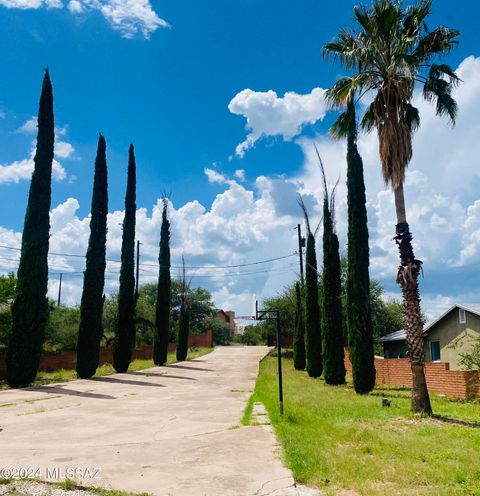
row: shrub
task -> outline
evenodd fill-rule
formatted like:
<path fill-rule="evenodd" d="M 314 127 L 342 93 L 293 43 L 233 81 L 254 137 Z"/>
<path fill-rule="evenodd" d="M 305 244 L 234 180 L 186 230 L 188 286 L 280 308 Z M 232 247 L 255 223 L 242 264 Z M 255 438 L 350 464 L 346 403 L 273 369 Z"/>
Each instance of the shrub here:
<path fill-rule="evenodd" d="M 246 326 L 244 332 L 242 336 L 242 342 L 243 344 L 252 346 L 266 344 L 267 340 L 267 336 L 265 327 L 261 325 L 256 326 Z"/>
<path fill-rule="evenodd" d="M 53 308 L 50 312 L 46 328 L 46 339 L 43 347 L 44 351 L 57 352 L 64 350 L 76 350 L 77 338 L 80 321 L 80 311 L 78 307 L 59 307 Z"/>

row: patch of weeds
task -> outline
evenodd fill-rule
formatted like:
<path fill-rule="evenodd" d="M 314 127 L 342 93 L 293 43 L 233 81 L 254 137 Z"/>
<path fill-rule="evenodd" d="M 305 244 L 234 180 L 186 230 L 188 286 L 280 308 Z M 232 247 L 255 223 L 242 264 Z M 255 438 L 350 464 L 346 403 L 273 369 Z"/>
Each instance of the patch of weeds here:
<path fill-rule="evenodd" d="M 66 478 L 63 482 L 60 483 L 60 487 L 65 490 L 73 490 L 77 489 L 77 485 L 74 480 Z"/>
<path fill-rule="evenodd" d="M 241 424 L 244 425 L 251 425 L 251 419 L 253 410 L 254 402 L 254 395 L 252 394 L 249 399 L 246 407 L 245 408 L 244 413 L 241 420 Z"/>

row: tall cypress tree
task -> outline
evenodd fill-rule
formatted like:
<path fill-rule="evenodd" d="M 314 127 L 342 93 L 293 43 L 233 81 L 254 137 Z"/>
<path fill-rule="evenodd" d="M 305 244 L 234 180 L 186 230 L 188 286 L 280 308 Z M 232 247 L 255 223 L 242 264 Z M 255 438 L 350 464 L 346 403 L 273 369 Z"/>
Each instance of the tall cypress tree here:
<path fill-rule="evenodd" d="M 23 232 L 16 295 L 12 308 L 12 331 L 9 339 L 6 359 L 8 384 L 12 387 L 27 387 L 35 378 L 38 370 L 45 334 L 45 328 L 48 315 L 48 305 L 47 301 L 49 232 L 50 228 L 49 213 L 51 202 L 51 187 L 52 165 L 54 154 L 54 129 L 53 92 L 48 70 L 46 70 L 43 81 L 38 114 L 38 130 L 36 150 L 34 158 L 34 169 L 31 182 Z"/>
<path fill-rule="evenodd" d="M 178 326 L 178 330 L 176 352 L 176 357 L 178 361 L 183 361 L 187 358 L 188 350 L 188 342 L 190 323 L 190 311 L 188 297 L 189 284 L 187 283 L 185 269 L 185 264 L 182 256 L 182 262 L 183 270 L 181 283 L 180 306 Z"/>
<path fill-rule="evenodd" d="M 119 295 L 118 300 L 118 320 L 115 339 L 113 365 L 117 372 L 126 372 L 132 359 L 132 353 L 135 340 L 135 326 L 134 322 L 135 306 L 135 277 L 134 273 L 135 241 L 136 192 L 136 167 L 133 143 L 129 145 L 129 154 L 127 187 L 125 201 L 125 214 L 123 228 Z"/>
<path fill-rule="evenodd" d="M 159 274 L 157 295 L 156 316 L 156 330 L 153 357 L 155 365 L 162 365 L 166 363 L 167 357 L 169 337 L 171 298 L 170 252 L 170 224 L 168 218 L 168 199 L 164 197 L 163 204 L 159 258 Z"/>
<path fill-rule="evenodd" d="M 357 137 L 355 111 L 354 104 L 350 101 L 344 117 L 344 121 L 348 127 L 347 142 L 348 229 L 348 267 L 346 284 L 347 300 L 347 323 L 350 357 L 352 365 L 353 380 L 355 391 L 359 394 L 366 394 L 374 388 L 375 382 L 375 372 L 373 339 L 370 302 L 369 253 L 365 186 L 363 171 L 363 162 L 357 148 Z"/>
<path fill-rule="evenodd" d="M 300 283 L 296 282 L 295 288 L 296 296 L 295 322 L 293 350 L 294 360 L 294 367 L 298 370 L 305 370 L 306 365 L 305 346 L 305 336 L 304 313 L 304 309 L 302 301 L 302 289 Z"/>
<path fill-rule="evenodd" d="M 334 209 L 335 187 L 329 196 L 322 160 L 316 149 L 323 178 L 324 190 L 323 223 L 323 282 L 321 298 L 322 322 L 322 342 L 324 373 L 325 383 L 332 385 L 345 384 L 344 346 L 343 335 L 341 293 L 341 270 L 338 239 L 334 227 Z"/>
<path fill-rule="evenodd" d="M 301 198 L 299 203 L 305 217 L 307 234 L 306 251 L 305 284 L 305 317 L 306 345 L 307 371 L 310 376 L 316 378 L 321 376 L 323 369 L 322 350 L 321 327 L 317 263 L 315 243 L 315 234 L 311 231 L 308 213 L 305 204 Z"/>
<path fill-rule="evenodd" d="M 100 343 L 103 332 L 102 322 L 103 306 L 104 300 L 103 296 L 106 262 L 106 242 L 107 230 L 108 194 L 106 152 L 106 144 L 105 139 L 100 133 L 98 141 L 91 208 L 90 233 L 86 259 L 86 269 L 84 274 L 83 289 L 80 308 L 80 321 L 77 345 L 77 358 L 76 371 L 80 378 L 91 378 L 95 373 L 99 363 Z"/>

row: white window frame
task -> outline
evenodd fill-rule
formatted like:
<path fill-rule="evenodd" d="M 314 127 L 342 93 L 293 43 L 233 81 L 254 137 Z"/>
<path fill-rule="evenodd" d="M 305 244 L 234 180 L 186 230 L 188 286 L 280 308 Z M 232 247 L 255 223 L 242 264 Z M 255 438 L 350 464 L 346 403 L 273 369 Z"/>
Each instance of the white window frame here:
<path fill-rule="evenodd" d="M 465 324 L 466 322 L 466 310 L 462 308 L 459 308 L 459 323 L 461 324 Z"/>

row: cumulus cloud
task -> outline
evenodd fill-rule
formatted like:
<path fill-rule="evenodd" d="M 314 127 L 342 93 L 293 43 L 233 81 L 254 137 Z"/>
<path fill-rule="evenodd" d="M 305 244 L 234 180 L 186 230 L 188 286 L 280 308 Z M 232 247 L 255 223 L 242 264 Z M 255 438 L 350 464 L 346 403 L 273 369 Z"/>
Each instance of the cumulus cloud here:
<path fill-rule="evenodd" d="M 315 220 L 320 220 L 323 197 L 320 174 L 313 144 L 317 145 L 325 165 L 328 185 L 332 186 L 340 176 L 337 197 L 337 227 L 343 252 L 346 250 L 346 148 L 344 142 L 334 142 L 322 134 L 313 138 L 299 137 L 294 139 L 304 153 L 304 163 L 298 172 L 288 177 L 258 176 L 251 186 L 242 182 L 242 173 L 232 178 L 216 169 L 205 169 L 206 179 L 223 186 L 210 205 L 203 205 L 195 199 L 182 205 L 170 205 L 172 232 L 172 263 L 178 266 L 183 253 L 189 266 L 205 267 L 201 269 L 189 269 L 194 284 L 201 284 L 213 292 L 217 306 L 247 314 L 251 305 L 251 294 L 256 293 L 260 298 L 273 295 L 296 278 L 298 263 L 296 256 L 257 267 L 220 270 L 213 267 L 270 259 L 293 253 L 297 246 L 295 225 L 302 220 L 296 201 L 297 194 L 301 192 Z M 454 302 L 472 303 L 480 301 L 477 276 L 480 265 L 480 143 L 477 137 L 480 133 L 477 111 L 480 107 L 480 59 L 469 57 L 459 66 L 459 74 L 464 82 L 455 92 L 459 107 L 458 124 L 453 130 L 445 120 L 436 117 L 434 109 L 419 97 L 415 100 L 421 112 L 422 126 L 414 139 L 414 157 L 407 172 L 405 189 L 408 217 L 414 237 L 415 254 L 424 261 L 425 278 L 420 280 L 423 308 L 429 318 L 435 317 Z M 364 161 L 371 251 L 371 276 L 380 280 L 387 290 L 387 296 L 401 298 L 400 291 L 395 282 L 398 253 L 394 241 L 395 212 L 392 192 L 383 185 L 378 154 L 378 142 L 374 133 L 360 136 L 358 145 Z M 71 197 L 52 211 L 51 251 L 85 255 L 89 230 L 89 217 L 78 217 L 78 201 Z M 155 282 L 162 206 L 160 199 L 151 209 L 140 208 L 137 213 L 137 236 L 142 242 L 142 263 L 151 265 L 142 266 L 141 282 Z M 108 215 L 108 257 L 120 259 L 122 210 Z M 51 256 L 51 269 L 78 272 L 83 271 L 83 260 Z M 65 295 L 69 302 L 79 302 L 81 276 L 66 276 Z M 118 264 L 110 263 L 107 270 L 107 292 L 115 291 L 118 284 Z M 0 228 L 2 243 L 19 245 L 21 234 Z M 0 250 L 0 257 L 12 256 L 10 252 Z M 56 283 L 53 276 L 50 285 L 53 296 Z"/>
<path fill-rule="evenodd" d="M 172 256 L 172 276 L 178 276 L 182 255 L 190 267 L 204 267 L 188 271 L 193 284 L 200 284 L 211 290 L 219 307 L 232 308 L 242 313 L 250 311 L 252 293 L 261 294 L 263 286 L 286 283 L 294 277 L 298 261 L 294 254 L 296 243 L 295 233 L 292 229 L 298 220 L 290 215 L 276 213 L 272 192 L 275 187 L 259 185 L 256 193 L 231 180 L 207 208 L 195 200 L 176 207 L 170 203 L 170 215 L 172 230 L 171 248 Z M 65 284 L 62 290 L 65 303 L 74 304 L 79 302 L 81 294 L 81 277 L 88 240 L 90 216 L 80 217 L 78 211 L 80 206 L 77 199 L 70 198 L 52 209 L 50 218 L 51 226 L 50 252 L 72 254 L 81 257 L 49 256 L 50 276 L 49 295 L 54 297 L 58 288 L 58 274 L 63 271 Z M 144 208 L 137 209 L 136 236 L 142 243 L 141 283 L 154 282 L 158 277 L 157 260 L 162 211 L 162 203 L 160 198 L 150 211 Z M 107 258 L 120 261 L 122 232 L 123 210 L 108 213 Z M 118 289 L 119 263 L 108 262 L 106 277 L 106 292 L 110 293 Z M 289 258 L 257 267 L 218 269 L 220 267 L 276 258 L 277 253 L 281 255 L 292 254 Z M 21 234 L 0 228 L 3 243 L 8 246 L 20 247 Z M 11 252 L 0 247 L 0 265 L 4 271 L 8 270 L 4 263 L 4 258 L 13 257 Z M 270 240 L 279 244 L 272 248 Z"/>
<path fill-rule="evenodd" d="M 325 89 L 315 88 L 308 94 L 300 94 L 293 92 L 287 92 L 283 97 L 279 97 L 275 91 L 259 92 L 248 89 L 239 92 L 229 103 L 228 108 L 233 114 L 240 115 L 246 118 L 246 129 L 250 131 L 245 140 L 236 147 L 236 153 L 237 157 L 243 157 L 248 149 L 252 148 L 260 138 L 270 136 L 282 136 L 284 140 L 290 140 L 299 134 L 305 125 L 314 123 L 323 118 L 327 109 L 327 105 L 325 101 Z"/>
<path fill-rule="evenodd" d="M 435 116 L 435 108 L 418 93 L 413 100 L 420 111 L 421 127 L 414 137 L 414 155 L 407 172 L 405 191 L 407 207 L 407 215 L 414 238 L 415 254 L 424 261 L 425 278 L 421 280 L 423 303 L 428 315 L 434 315 L 446 309 L 452 301 L 480 301 L 479 285 L 470 275 L 480 270 L 480 143 L 477 138 L 480 132 L 480 124 L 477 117 L 480 104 L 480 58 L 468 57 L 459 66 L 458 73 L 463 82 L 454 92 L 459 106 L 457 125 L 453 129 L 446 119 Z M 394 282 L 395 269 L 398 263 L 398 252 L 393 239 L 396 218 L 392 192 L 384 186 L 381 176 L 377 136 L 373 133 L 368 135 L 360 134 L 359 147 L 364 163 L 367 192 L 372 277 L 380 279 L 390 292 L 400 299 L 400 294 Z M 346 184 L 345 143 L 332 141 L 322 134 L 312 138 L 300 137 L 295 140 L 302 149 L 305 159 L 302 171 L 295 179 L 319 201 L 323 195 L 314 144 L 318 147 L 326 168 L 328 182 L 331 187 L 340 175 L 340 181 L 337 196 L 337 224 L 342 246 L 346 247 Z"/>
<path fill-rule="evenodd" d="M 225 175 L 213 169 L 208 168 L 204 168 L 204 172 L 207 177 L 209 183 L 220 183 L 218 184 L 224 183 L 228 180 L 227 179 Z"/>
<path fill-rule="evenodd" d="M 245 176 L 246 172 L 244 169 L 237 169 L 236 171 L 235 169 L 234 175 L 238 180 L 243 181 L 245 180 Z"/>
<path fill-rule="evenodd" d="M 152 7 L 150 0 L 70 0 L 67 5 L 68 10 L 75 15 L 79 15 L 84 14 L 90 11 L 96 11 L 100 12 L 110 25 L 121 33 L 124 38 L 131 38 L 139 34 L 148 39 L 153 32 L 160 28 L 169 26 L 165 20 L 159 17 Z M 19 9 L 60 8 L 64 6 L 62 0 L 0 0 L 0 6 Z"/>
<path fill-rule="evenodd" d="M 30 157 L 26 159 L 17 161 L 4 165 L 0 165 L 0 183 L 17 183 L 22 180 L 29 180 L 32 175 L 34 167 L 34 160 L 33 160 L 35 151 L 32 151 Z M 67 173 L 63 167 L 55 158 L 52 165 L 52 176 L 55 181 L 62 181 L 67 177 Z"/>
<path fill-rule="evenodd" d="M 17 183 L 22 180 L 30 180 L 34 167 L 35 141 L 34 141 L 28 158 L 11 162 L 7 164 L 0 164 L 0 183 Z M 56 158 L 66 159 L 71 158 L 75 151 L 73 145 L 65 141 L 59 140 L 60 136 L 64 136 L 67 131 L 67 127 L 62 128 L 55 128 L 55 156 L 52 166 L 52 178 L 57 181 L 62 181 L 66 179 L 68 175 L 64 167 Z M 36 133 L 37 129 L 37 119 L 35 116 L 27 120 L 16 132 L 28 135 Z"/>

